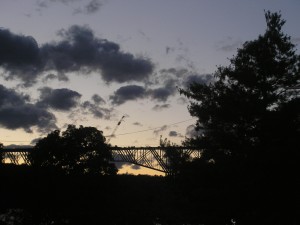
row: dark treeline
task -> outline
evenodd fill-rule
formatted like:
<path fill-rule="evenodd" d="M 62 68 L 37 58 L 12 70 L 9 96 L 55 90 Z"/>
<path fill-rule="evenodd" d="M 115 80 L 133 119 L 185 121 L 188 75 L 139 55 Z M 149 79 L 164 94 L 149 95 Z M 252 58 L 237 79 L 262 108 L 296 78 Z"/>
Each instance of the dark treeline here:
<path fill-rule="evenodd" d="M 111 162 L 112 156 L 101 132 L 97 128 L 69 125 L 65 132 L 55 131 L 39 141 L 29 155 L 31 166 L 0 165 L 1 194 L 0 205 L 0 224 L 120 224 L 159 224 L 163 225 L 202 224 L 206 225 L 245 224 L 272 224 L 293 225 L 300 224 L 300 183 L 299 176 L 300 101 L 299 95 L 300 83 L 300 58 L 290 37 L 281 31 L 285 22 L 279 13 L 265 12 L 267 27 L 266 32 L 255 40 L 244 43 L 243 47 L 237 51 L 237 55 L 230 60 L 230 65 L 226 67 L 219 67 L 210 83 L 193 83 L 186 89 L 179 89 L 180 93 L 190 98 L 189 112 L 197 119 L 195 136 L 184 141 L 183 145 L 202 148 L 201 158 L 193 159 L 177 150 L 169 140 L 161 140 L 161 145 L 167 148 L 165 155 L 169 162 L 170 173 L 165 177 L 118 175 L 116 166 Z"/>
<path fill-rule="evenodd" d="M 295 224 L 299 224 L 299 190 L 296 182 L 290 183 L 290 178 L 282 179 L 283 174 L 273 174 L 274 171 L 263 172 L 248 165 L 241 166 L 238 172 L 236 165 L 223 167 L 200 168 L 196 164 L 197 168 L 191 168 L 190 175 L 176 178 L 167 177 L 122 175 L 110 176 L 88 175 L 70 175 L 58 174 L 52 171 L 37 171 L 30 167 L 14 166 L 4 166 L 1 170 L 1 190 L 0 216 L 1 224 L 116 224 L 206 224 Z M 21 223 L 8 223 L 15 220 L 11 218 L 19 218 Z"/>
<path fill-rule="evenodd" d="M 200 223 L 198 209 L 195 212 L 196 207 L 180 189 L 176 187 L 173 179 L 157 176 L 142 176 L 124 175 L 110 176 L 88 175 L 77 176 L 60 174 L 47 171 L 37 171 L 29 167 L 11 166 L 7 166 L 3 168 L 0 178 L 2 183 L 0 190 L 3 194 L 1 198 L 1 214 L 5 214 L 9 217 L 9 209 L 22 209 L 21 212 L 17 211 L 11 214 L 12 216 L 22 218 L 22 224 L 156 224 L 183 224 L 189 221 L 196 224 Z M 225 218 L 220 218 L 213 219 L 221 221 Z M 200 217 L 202 222 L 205 218 Z"/>

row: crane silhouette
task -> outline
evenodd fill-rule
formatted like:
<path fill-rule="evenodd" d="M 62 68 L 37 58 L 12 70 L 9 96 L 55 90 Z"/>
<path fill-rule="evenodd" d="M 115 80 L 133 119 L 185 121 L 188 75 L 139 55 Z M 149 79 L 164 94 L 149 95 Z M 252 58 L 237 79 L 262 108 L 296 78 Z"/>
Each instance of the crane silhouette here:
<path fill-rule="evenodd" d="M 111 139 L 114 135 L 119 126 L 126 116 L 124 114 L 117 124 L 110 136 L 108 136 L 107 143 L 108 145 Z"/>

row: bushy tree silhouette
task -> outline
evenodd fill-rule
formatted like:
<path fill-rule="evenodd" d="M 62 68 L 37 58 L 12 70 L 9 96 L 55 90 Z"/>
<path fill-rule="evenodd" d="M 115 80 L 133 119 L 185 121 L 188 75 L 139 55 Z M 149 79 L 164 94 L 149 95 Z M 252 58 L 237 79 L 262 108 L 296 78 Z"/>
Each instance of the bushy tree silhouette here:
<path fill-rule="evenodd" d="M 73 125 L 68 125 L 67 129 L 60 135 L 60 131 L 56 130 L 50 133 L 44 138 L 38 141 L 33 150 L 29 155 L 29 158 L 33 167 L 51 168 L 63 171 L 67 174 L 90 174 L 109 175 L 116 174 L 117 170 L 114 164 L 110 162 L 112 156 L 109 150 L 109 146 L 105 142 L 105 138 L 102 134 L 102 132 L 93 127 L 86 127 L 80 126 L 77 128 Z"/>
<path fill-rule="evenodd" d="M 290 146 L 291 139 L 299 134 L 299 96 L 297 96 L 297 87 L 299 91 L 300 65 L 300 57 L 296 54 L 296 50 L 291 38 L 282 32 L 282 27 L 285 22 L 279 13 L 272 13 L 268 11 L 265 15 L 267 26 L 266 32 L 255 40 L 246 42 L 241 49 L 238 49 L 237 55 L 230 60 L 231 64 L 225 67 L 220 65 L 215 73 L 215 82 L 208 84 L 193 83 L 187 90 L 180 89 L 181 93 L 191 99 L 191 103 L 189 107 L 189 112 L 198 119 L 196 129 L 204 129 L 204 133 L 199 137 L 188 140 L 189 144 L 205 146 L 206 150 L 203 155 L 208 160 L 212 159 L 216 161 L 229 157 L 235 157 L 244 158 L 257 151 L 273 150 L 279 146 Z"/>
<path fill-rule="evenodd" d="M 300 181 L 298 177 L 300 153 L 299 148 L 300 126 L 300 100 L 299 96 L 300 70 L 300 56 L 296 54 L 295 45 L 291 42 L 291 38 L 282 32 L 282 27 L 285 23 L 280 14 L 267 11 L 265 15 L 267 26 L 265 33 L 259 36 L 256 40 L 245 42 L 230 61 L 230 66 L 220 66 L 214 74 L 214 82 L 207 84 L 193 83 L 186 89 L 180 89 L 180 93 L 190 98 L 189 112 L 193 116 L 198 118 L 196 128 L 203 131 L 200 136 L 186 140 L 185 144 L 203 147 L 202 157 L 186 166 L 182 172 L 184 181 L 188 187 L 198 187 L 195 192 L 200 190 L 215 201 L 215 205 L 209 205 L 216 213 L 215 217 L 222 217 L 222 212 L 227 211 L 227 216 L 234 215 L 238 216 L 238 223 L 245 224 L 298 224 L 297 213 L 299 213 L 299 207 L 293 207 L 297 202 L 298 190 Z M 210 202 L 198 196 L 192 196 L 200 202 Z"/>
<path fill-rule="evenodd" d="M 170 176 L 175 176 L 179 174 L 182 169 L 182 168 L 190 159 L 189 155 L 183 151 L 177 148 L 178 146 L 177 144 L 173 143 L 169 140 L 167 138 L 163 139 L 162 140 L 162 136 L 160 136 L 160 147 L 163 147 L 165 151 L 164 157 L 167 159 L 168 169 L 167 167 L 168 172 L 167 175 Z"/>
<path fill-rule="evenodd" d="M 1 152 L 2 148 L 3 150 L 3 145 L 1 142 L 0 144 L 0 166 L 3 162 L 4 156 L 3 152 Z"/>

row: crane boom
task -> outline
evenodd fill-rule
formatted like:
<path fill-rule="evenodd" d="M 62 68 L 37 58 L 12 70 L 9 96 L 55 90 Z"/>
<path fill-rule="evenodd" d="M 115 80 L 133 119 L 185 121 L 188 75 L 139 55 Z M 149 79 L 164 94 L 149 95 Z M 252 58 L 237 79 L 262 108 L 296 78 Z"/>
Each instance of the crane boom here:
<path fill-rule="evenodd" d="M 117 129 L 125 117 L 125 116 L 124 114 L 117 124 L 110 136 L 108 136 L 107 143 L 107 145 L 110 141 L 110 140 L 114 135 Z"/>

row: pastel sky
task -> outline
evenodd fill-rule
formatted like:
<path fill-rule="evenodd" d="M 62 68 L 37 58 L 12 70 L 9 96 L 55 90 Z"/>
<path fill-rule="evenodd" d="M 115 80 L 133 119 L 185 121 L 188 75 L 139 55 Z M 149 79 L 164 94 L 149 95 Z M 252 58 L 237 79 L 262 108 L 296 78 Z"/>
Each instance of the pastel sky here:
<path fill-rule="evenodd" d="M 212 75 L 218 65 L 228 65 L 228 59 L 235 55 L 237 48 L 241 47 L 243 42 L 257 38 L 266 28 L 264 10 L 281 11 L 282 17 L 287 21 L 284 30 L 296 45 L 300 43 L 300 0 L 295 0 L 0 0 L 0 141 L 6 146 L 13 144 L 28 145 L 55 129 L 65 130 L 67 124 L 71 124 L 96 127 L 108 136 L 113 132 L 122 116 L 126 116 L 115 132 L 116 136 L 110 139 L 111 145 L 126 146 L 158 146 L 160 136 L 178 144 L 193 133 L 194 118 L 189 115 L 187 99 L 179 95 L 178 88 L 183 88 L 193 81 L 208 83 L 212 81 Z"/>

